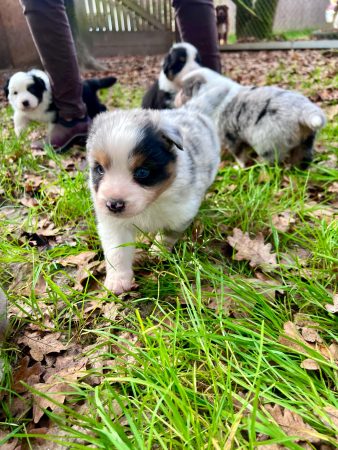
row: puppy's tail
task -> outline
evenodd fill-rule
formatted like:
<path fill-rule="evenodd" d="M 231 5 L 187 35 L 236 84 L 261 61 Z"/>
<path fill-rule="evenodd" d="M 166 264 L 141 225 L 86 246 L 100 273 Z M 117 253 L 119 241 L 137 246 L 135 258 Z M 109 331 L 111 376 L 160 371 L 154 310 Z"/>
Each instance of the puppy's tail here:
<path fill-rule="evenodd" d="M 316 131 L 320 129 L 324 126 L 326 122 L 326 118 L 323 112 L 319 107 L 312 103 L 308 103 L 310 104 L 306 104 L 302 110 L 300 120 L 301 124 L 305 126 L 314 131 Z"/>
<path fill-rule="evenodd" d="M 86 80 L 86 82 L 91 89 L 96 92 L 97 91 L 101 89 L 110 87 L 114 85 L 117 81 L 117 78 L 110 76 L 111 77 L 106 77 L 99 79 L 90 79 Z"/>

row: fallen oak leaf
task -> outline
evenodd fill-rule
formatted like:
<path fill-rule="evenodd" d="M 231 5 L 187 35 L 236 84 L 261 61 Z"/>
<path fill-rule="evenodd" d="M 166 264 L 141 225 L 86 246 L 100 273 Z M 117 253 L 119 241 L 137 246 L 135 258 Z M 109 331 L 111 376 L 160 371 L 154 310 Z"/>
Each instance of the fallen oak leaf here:
<path fill-rule="evenodd" d="M 327 406 L 323 408 L 326 413 L 333 424 L 337 429 L 337 433 L 338 431 L 338 410 L 336 407 L 332 406 Z M 323 423 L 327 424 L 328 422 L 326 421 Z"/>
<path fill-rule="evenodd" d="M 323 341 L 318 332 L 316 329 L 306 327 L 302 327 L 301 330 L 301 334 L 304 339 L 308 342 L 314 343 L 315 342 L 322 343 Z"/>
<path fill-rule="evenodd" d="M 251 267 L 255 267 L 260 266 L 265 268 L 266 270 L 271 269 L 277 265 L 276 254 L 271 252 L 271 243 L 265 244 L 263 234 L 259 232 L 258 236 L 253 239 L 250 238 L 248 233 L 243 233 L 240 229 L 236 228 L 233 231 L 233 236 L 228 236 L 227 240 L 229 243 L 237 252 L 234 258 L 239 261 L 244 260 L 248 260 Z"/>
<path fill-rule="evenodd" d="M 27 207 L 29 208 L 37 206 L 40 203 L 37 200 L 37 199 L 29 197 L 24 197 L 20 199 L 19 200 L 19 201 L 22 205 Z"/>
<path fill-rule="evenodd" d="M 280 336 L 278 340 L 279 343 L 302 353 L 307 353 L 306 347 L 311 348 L 311 347 L 299 333 L 296 326 L 293 322 L 289 321 L 283 325 L 284 332 L 286 336 Z"/>
<path fill-rule="evenodd" d="M 24 177 L 24 183 L 25 191 L 28 192 L 33 192 L 37 190 L 44 182 L 44 181 L 43 177 L 39 175 L 29 174 L 25 174 Z"/>
<path fill-rule="evenodd" d="M 69 265 L 73 265 L 81 267 L 86 266 L 89 262 L 93 260 L 96 255 L 96 251 L 86 251 L 75 255 L 71 255 L 59 261 L 60 264 L 65 267 Z"/>
<path fill-rule="evenodd" d="M 50 408 L 52 412 L 59 407 L 59 404 L 63 404 L 65 400 L 67 393 L 72 392 L 73 388 L 68 383 L 64 382 L 56 382 L 52 383 L 38 383 L 33 386 L 34 390 L 39 392 L 33 392 L 33 419 L 34 423 L 38 422 L 44 414 L 44 409 Z M 74 381 L 77 380 L 75 376 Z"/>
<path fill-rule="evenodd" d="M 326 304 L 325 307 L 328 312 L 333 313 L 333 314 L 338 313 L 338 294 L 334 294 L 333 297 L 333 305 L 331 304 Z"/>
<path fill-rule="evenodd" d="M 295 442 L 303 441 L 307 441 L 313 443 L 318 443 L 321 441 L 321 437 L 310 425 L 306 424 L 301 416 L 289 410 L 278 405 L 273 406 L 268 404 L 265 408 L 276 422 L 283 430 L 288 436 L 296 436 L 297 438 Z"/>
<path fill-rule="evenodd" d="M 338 182 L 334 182 L 329 186 L 328 191 L 328 192 L 333 193 L 338 193 Z"/>
<path fill-rule="evenodd" d="M 272 217 L 272 223 L 275 228 L 279 231 L 282 232 L 286 232 L 290 229 L 291 225 L 295 223 L 295 219 L 294 218 L 291 214 L 289 210 L 284 211 L 284 212 L 276 214 Z"/>
<path fill-rule="evenodd" d="M 301 362 L 300 367 L 305 369 L 308 370 L 319 370 L 320 367 L 316 361 L 309 358 L 307 358 Z"/>
<path fill-rule="evenodd" d="M 75 277 L 75 282 L 74 289 L 80 291 L 84 290 L 83 289 L 83 282 L 91 276 L 94 276 L 102 274 L 102 269 L 106 270 L 105 269 L 105 265 L 104 261 L 92 261 L 85 266 L 79 267 L 79 268 Z"/>
<path fill-rule="evenodd" d="M 55 367 L 47 369 L 43 379 L 47 383 L 63 380 L 73 380 L 84 376 L 86 365 L 88 361 L 88 357 L 82 357 L 81 359 L 77 359 L 71 355 L 67 356 L 60 356 L 56 358 Z"/>
<path fill-rule="evenodd" d="M 29 356 L 25 356 L 21 361 L 20 366 L 14 371 L 13 376 L 13 381 L 12 390 L 18 393 L 23 393 L 27 391 L 27 387 L 21 382 L 23 382 L 28 385 L 32 385 L 38 383 L 43 372 L 42 366 L 40 362 L 36 362 L 33 366 L 29 367 L 28 366 L 30 360 Z"/>
<path fill-rule="evenodd" d="M 48 334 L 42 337 L 39 332 L 32 333 L 28 334 L 26 331 L 25 335 L 18 339 L 18 343 L 27 345 L 30 349 L 30 353 L 32 357 L 35 361 L 42 361 L 45 355 L 49 353 L 59 353 L 62 351 L 67 349 L 67 346 L 62 343 L 59 339 L 61 335 L 61 333 Z"/>

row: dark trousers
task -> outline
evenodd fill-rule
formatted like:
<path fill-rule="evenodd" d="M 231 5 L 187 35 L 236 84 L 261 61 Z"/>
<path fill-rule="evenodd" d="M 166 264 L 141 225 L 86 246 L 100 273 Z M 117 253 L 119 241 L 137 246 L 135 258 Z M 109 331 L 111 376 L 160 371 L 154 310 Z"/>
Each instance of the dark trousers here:
<path fill-rule="evenodd" d="M 71 31 L 63 0 L 21 0 L 26 18 L 34 41 L 44 68 L 48 74 L 51 81 L 54 99 L 55 104 L 59 111 L 59 115 L 65 119 L 70 119 L 83 117 L 86 113 L 86 106 L 82 100 L 82 86 L 75 48 Z"/>
<path fill-rule="evenodd" d="M 216 24 L 216 18 L 213 0 L 173 0 L 173 6 L 175 9 L 177 23 L 182 41 L 186 41 L 194 45 L 200 52 L 203 65 L 221 73 L 221 66 L 220 53 L 218 47 L 218 36 Z"/>
<path fill-rule="evenodd" d="M 43 65 L 51 81 L 55 104 L 59 111 L 60 116 L 65 119 L 79 118 L 85 115 L 86 107 L 82 100 L 82 86 L 75 48 L 72 35 L 63 0 L 21 0 L 26 18 Z M 172 0 L 182 41 L 189 42 L 197 47 L 200 52 L 203 65 L 220 72 L 221 68 L 214 7 L 212 0 Z"/>

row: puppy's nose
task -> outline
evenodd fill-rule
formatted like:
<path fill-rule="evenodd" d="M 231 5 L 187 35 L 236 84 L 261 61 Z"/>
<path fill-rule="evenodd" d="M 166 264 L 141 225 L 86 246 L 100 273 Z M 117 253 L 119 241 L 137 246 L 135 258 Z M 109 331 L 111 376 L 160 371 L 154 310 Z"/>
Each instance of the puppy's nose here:
<path fill-rule="evenodd" d="M 107 208 L 111 211 L 115 213 L 119 213 L 123 211 L 125 208 L 125 203 L 123 200 L 119 199 L 111 199 L 106 202 L 106 204 Z"/>
<path fill-rule="evenodd" d="M 29 105 L 29 101 L 26 100 L 22 102 L 22 104 L 24 107 L 28 107 Z"/>

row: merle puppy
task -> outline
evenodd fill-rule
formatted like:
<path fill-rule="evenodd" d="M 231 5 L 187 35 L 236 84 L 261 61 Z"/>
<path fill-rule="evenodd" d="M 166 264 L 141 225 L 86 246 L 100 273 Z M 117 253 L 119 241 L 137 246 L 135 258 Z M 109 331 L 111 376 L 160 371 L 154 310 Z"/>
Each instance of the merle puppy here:
<path fill-rule="evenodd" d="M 300 93 L 283 89 L 273 86 L 242 86 L 230 79 L 220 75 L 206 68 L 201 68 L 189 73 L 182 82 L 183 86 L 175 101 L 176 107 L 186 103 L 207 115 L 213 119 L 223 146 L 231 152 L 240 166 L 246 166 L 252 162 L 253 150 L 258 158 L 270 163 L 289 163 L 305 170 L 313 159 L 313 151 L 316 134 L 326 123 L 325 115 L 321 109 Z"/>
<path fill-rule="evenodd" d="M 40 70 L 34 69 L 27 72 L 17 72 L 7 81 L 4 87 L 5 94 L 14 111 L 13 121 L 16 135 L 19 136 L 23 130 L 27 127 L 28 123 L 32 121 L 44 122 L 50 124 L 55 122 L 57 118 L 57 110 L 53 102 L 51 88 L 49 79 L 46 73 Z M 114 76 L 100 79 L 91 79 L 83 81 L 83 99 L 87 106 L 87 110 L 88 114 L 91 118 L 107 109 L 99 100 L 97 94 L 98 90 L 109 87 L 115 84 L 117 80 Z"/>
<path fill-rule="evenodd" d="M 181 81 L 184 76 L 192 70 L 201 67 L 201 60 L 197 49 L 189 43 L 182 42 L 173 45 L 164 59 L 162 64 L 162 68 L 159 77 L 148 90 L 144 96 L 142 102 L 142 108 L 147 109 L 169 109 L 173 108 L 173 104 L 176 94 L 181 86 Z"/>
<path fill-rule="evenodd" d="M 162 244 L 171 248 L 192 221 L 197 213 L 206 191 L 214 180 L 220 160 L 220 143 L 212 120 L 200 112 L 187 105 L 177 110 L 119 110 L 101 114 L 94 119 L 87 142 L 87 152 L 90 169 L 90 185 L 96 213 L 98 229 L 106 260 L 106 277 L 105 286 L 116 294 L 130 290 L 133 286 L 133 275 L 132 264 L 135 251 L 135 240 L 138 232 L 160 232 L 162 236 L 157 238 Z"/>

